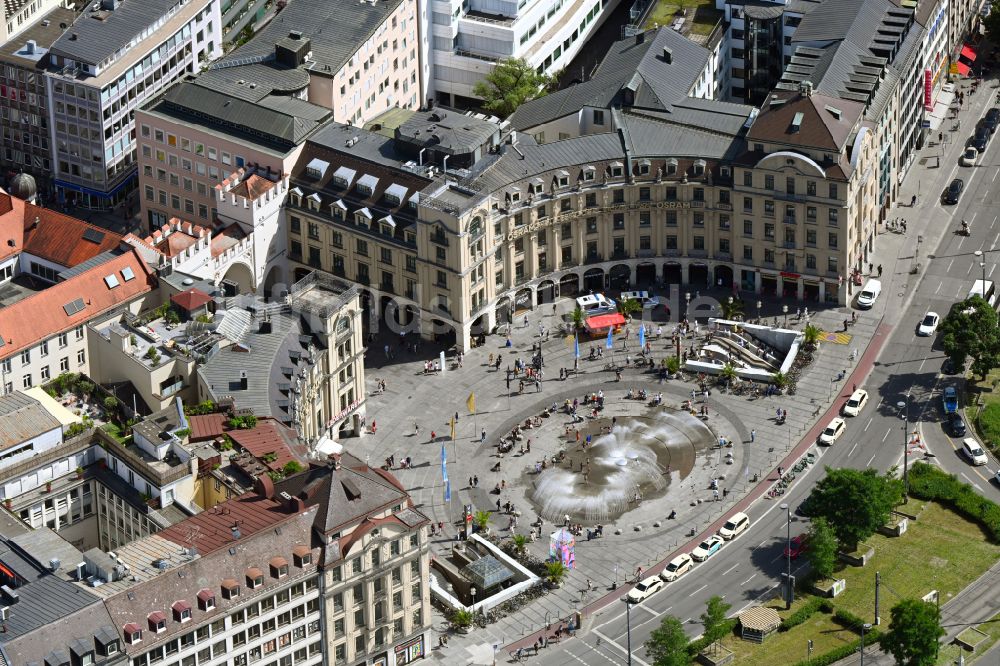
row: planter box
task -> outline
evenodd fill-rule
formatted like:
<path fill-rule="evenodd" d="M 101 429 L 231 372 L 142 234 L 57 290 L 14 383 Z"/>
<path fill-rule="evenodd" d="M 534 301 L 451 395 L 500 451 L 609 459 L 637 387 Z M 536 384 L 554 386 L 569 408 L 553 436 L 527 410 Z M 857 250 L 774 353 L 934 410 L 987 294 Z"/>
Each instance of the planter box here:
<path fill-rule="evenodd" d="M 827 580 L 819 581 L 812 585 L 812 590 L 815 594 L 826 597 L 835 597 L 842 593 L 846 588 L 846 579 Z"/>
<path fill-rule="evenodd" d="M 868 548 L 849 553 L 842 551 L 838 552 L 838 557 L 843 561 L 853 566 L 865 566 L 874 554 L 874 548 Z"/>
<path fill-rule="evenodd" d="M 904 517 L 879 528 L 879 533 L 890 537 L 898 537 L 903 535 L 907 531 L 909 519 Z"/>

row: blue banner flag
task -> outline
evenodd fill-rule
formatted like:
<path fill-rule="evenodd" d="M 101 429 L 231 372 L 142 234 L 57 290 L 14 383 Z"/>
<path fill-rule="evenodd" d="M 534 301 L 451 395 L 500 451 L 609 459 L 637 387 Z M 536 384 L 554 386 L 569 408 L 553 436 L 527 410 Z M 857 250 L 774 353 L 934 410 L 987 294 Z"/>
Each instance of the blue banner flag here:
<path fill-rule="evenodd" d="M 614 326 L 610 327 L 606 343 L 606 349 L 613 349 L 613 327 Z"/>
<path fill-rule="evenodd" d="M 639 329 L 638 339 L 641 350 L 645 348 L 646 343 L 645 332 L 645 326 L 641 325 Z"/>
<path fill-rule="evenodd" d="M 574 337 L 574 354 L 575 358 L 580 359 L 580 350 L 579 346 L 578 333 Z"/>
<path fill-rule="evenodd" d="M 450 480 L 445 479 L 445 487 L 444 500 L 449 503 L 451 499 L 451 493 Z"/>

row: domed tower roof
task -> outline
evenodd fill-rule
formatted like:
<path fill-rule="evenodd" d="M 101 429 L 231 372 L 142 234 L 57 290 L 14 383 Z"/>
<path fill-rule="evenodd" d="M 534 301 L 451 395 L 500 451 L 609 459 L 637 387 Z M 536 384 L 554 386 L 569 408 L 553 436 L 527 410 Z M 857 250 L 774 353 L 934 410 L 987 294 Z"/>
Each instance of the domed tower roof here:
<path fill-rule="evenodd" d="M 9 182 L 7 190 L 10 195 L 28 201 L 33 202 L 37 194 L 37 187 L 36 182 L 33 176 L 20 172 L 12 177 Z"/>

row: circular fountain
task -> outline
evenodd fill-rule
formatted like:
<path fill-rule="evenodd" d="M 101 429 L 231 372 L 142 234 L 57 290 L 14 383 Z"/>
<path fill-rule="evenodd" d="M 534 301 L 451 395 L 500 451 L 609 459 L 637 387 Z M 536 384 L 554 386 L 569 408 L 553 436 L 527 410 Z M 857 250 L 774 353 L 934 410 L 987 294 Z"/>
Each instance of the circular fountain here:
<path fill-rule="evenodd" d="M 693 467 L 697 452 L 709 448 L 717 438 L 704 422 L 686 412 L 674 411 L 661 411 L 647 417 L 621 418 L 609 433 L 610 419 L 599 419 L 588 423 L 581 433 L 592 437 L 592 444 L 585 448 L 576 444 L 568 444 L 560 461 L 538 473 L 534 478 L 529 496 L 540 516 L 549 522 L 562 523 L 568 514 L 572 523 L 599 524 L 612 522 L 636 505 L 638 499 L 647 500 L 662 495 L 667 489 L 671 478 L 684 479 Z"/>

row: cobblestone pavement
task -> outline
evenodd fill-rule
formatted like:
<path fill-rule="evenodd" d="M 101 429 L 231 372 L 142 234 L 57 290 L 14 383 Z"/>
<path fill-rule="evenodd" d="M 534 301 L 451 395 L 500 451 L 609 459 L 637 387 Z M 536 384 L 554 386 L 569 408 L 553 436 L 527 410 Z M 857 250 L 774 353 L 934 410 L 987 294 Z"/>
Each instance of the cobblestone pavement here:
<path fill-rule="evenodd" d="M 693 383 L 675 380 L 659 384 L 655 376 L 627 369 L 620 383 L 603 367 L 607 360 L 580 360 L 580 373 L 560 382 L 559 368 L 573 368 L 573 342 L 552 334 L 541 342 L 546 365 L 540 393 L 532 386 L 519 393 L 516 379 L 507 391 L 504 369 L 518 357 L 529 363 L 541 326 L 553 330 L 560 324 L 549 305 L 528 314 L 528 326 L 520 313 L 508 349 L 504 336 L 489 336 L 484 345 L 466 354 L 461 368 L 450 367 L 442 374 L 424 375 L 424 362 L 439 353 L 426 342 L 419 350 L 387 359 L 381 337 L 370 344 L 366 362 L 369 390 L 380 377 L 388 383 L 386 392 L 367 397 L 367 423 L 377 425 L 376 433 L 342 442 L 349 451 L 377 466 L 389 455 L 412 458 L 413 468 L 394 470 L 417 504 L 433 521 L 445 523 L 445 535 L 436 537 L 433 548 L 441 553 L 455 542 L 464 504 L 496 513 L 495 485 L 505 479 L 512 489 L 502 494 L 502 501 L 512 501 L 523 514 L 516 531 L 527 535 L 535 512 L 524 497 L 529 475 L 510 475 L 512 465 L 522 469 L 554 450 L 568 416 L 558 415 L 551 426 L 542 427 L 526 462 L 517 453 L 504 459 L 499 473 L 494 472 L 497 438 L 549 406 L 601 390 L 607 395 L 605 417 L 641 413 L 641 406 L 621 398 L 629 387 L 663 393 L 665 405 L 676 407 L 689 398 Z M 491 663 L 494 645 L 506 645 L 578 610 L 605 594 L 614 580 L 632 576 L 639 565 L 646 571 L 679 545 L 727 512 L 751 488 L 753 476 L 767 477 L 810 428 L 823 409 L 852 390 L 836 377 L 853 366 L 852 351 L 861 357 L 880 321 L 873 315 L 862 315 L 846 336 L 830 336 L 837 342 L 824 342 L 800 378 L 795 395 L 754 399 L 714 392 L 705 400 L 710 412 L 709 423 L 718 433 L 735 441 L 735 463 L 719 473 L 718 450 L 704 453 L 694 472 L 660 498 L 642 502 L 606 528 L 604 539 L 577 541 L 577 565 L 562 586 L 514 614 L 465 636 L 454 635 L 446 648 L 434 650 L 434 655 L 459 663 Z M 833 308 L 812 314 L 811 322 L 828 332 L 842 331 L 846 308 Z M 439 465 L 442 442 L 446 449 L 453 496 L 446 504 Z M 729 492 L 724 501 L 713 501 L 708 476 L 725 473 Z M 533 555 L 546 557 L 548 529 L 530 546 Z M 674 353 L 667 341 L 652 341 L 654 360 Z M 507 536 L 508 515 L 495 515 L 490 528 Z M 503 354 L 501 372 L 486 367 L 489 355 Z M 449 420 L 458 413 L 457 442 L 449 440 Z M 781 304 L 767 303 L 762 314 L 772 321 Z M 778 426 L 773 416 L 779 407 L 788 411 L 787 423 Z M 465 400 L 474 392 L 478 414 L 469 415 Z M 447 621 L 437 615 L 435 629 L 447 632 Z M 799 328 L 806 323 L 788 316 L 788 328 Z M 605 342 L 581 342 L 581 353 L 586 357 L 589 346 Z M 468 488 L 468 478 L 479 476 L 479 488 Z M 617 338 L 615 355 L 623 357 L 621 337 Z M 677 520 L 664 520 L 673 508 L 678 511 Z M 586 580 L 594 581 L 595 589 L 588 594 Z M 784 314 L 777 314 L 777 324 L 783 324 Z M 663 323 L 665 335 L 674 326 Z"/>

